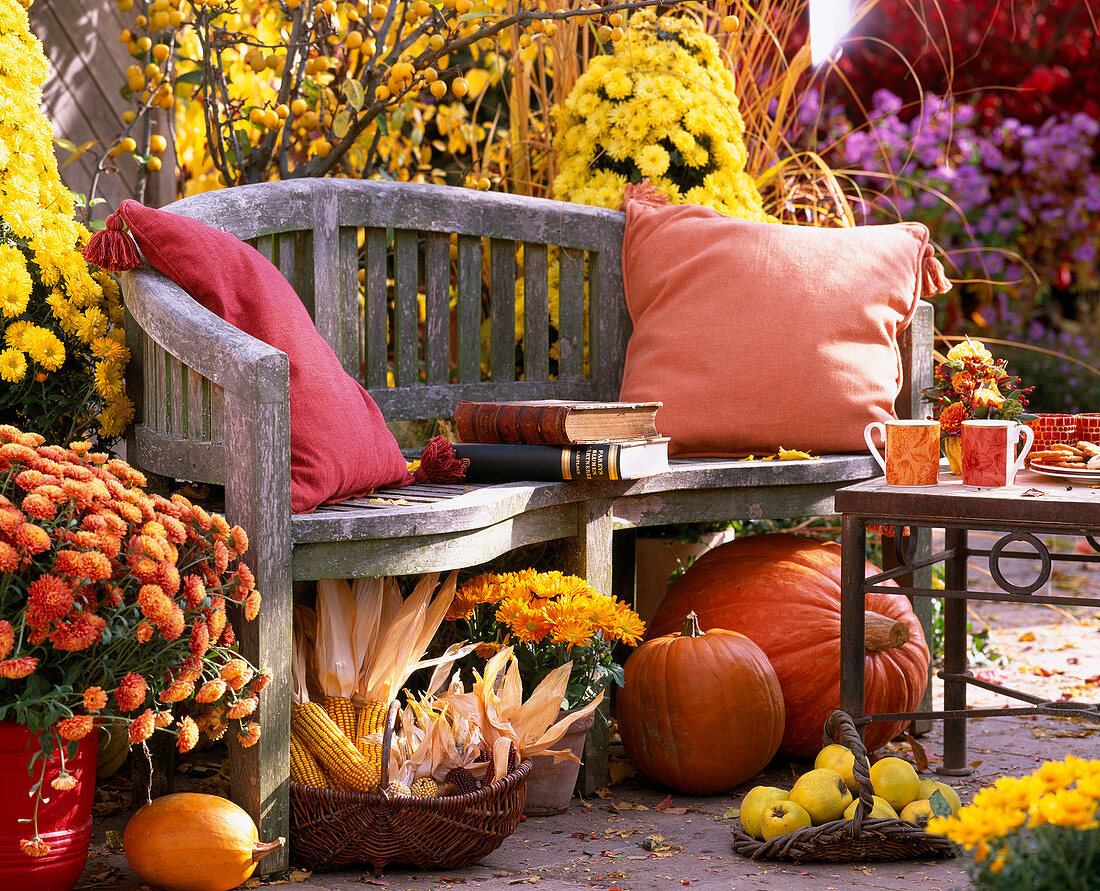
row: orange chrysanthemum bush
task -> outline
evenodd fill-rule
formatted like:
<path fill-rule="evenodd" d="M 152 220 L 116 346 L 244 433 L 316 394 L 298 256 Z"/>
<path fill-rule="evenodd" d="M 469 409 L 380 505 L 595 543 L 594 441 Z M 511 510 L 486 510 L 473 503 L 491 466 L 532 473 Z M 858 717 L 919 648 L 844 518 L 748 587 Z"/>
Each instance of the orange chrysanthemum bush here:
<path fill-rule="evenodd" d="M 644 635 L 645 624 L 633 609 L 613 596 L 601 594 L 580 577 L 528 569 L 504 574 L 482 574 L 460 585 L 446 618 L 466 623 L 466 638 L 479 644 L 477 654 L 486 658 L 506 646 L 513 647 L 525 690 L 533 690 L 550 672 L 571 660 L 573 665 L 565 695 L 564 708 L 573 708 L 589 703 L 608 682 L 623 685 L 623 667 L 613 660 L 613 646 L 620 642 L 634 647 Z"/>
<path fill-rule="evenodd" d="M 144 492 L 145 476 L 124 462 L 93 451 L 87 442 L 73 442 L 68 449 L 44 444 L 42 436 L 0 424 L 0 719 L 14 720 L 39 735 L 40 749 L 30 754 L 32 775 L 44 776 L 47 763 L 59 749 L 63 768 L 51 787 L 61 794 L 76 784 L 64 766 L 79 740 L 108 723 L 126 726 L 131 744 L 145 742 L 157 728 L 176 733 L 181 753 L 195 747 L 200 731 L 217 740 L 236 722 L 238 742 L 247 747 L 258 740 L 259 726 L 248 720 L 271 673 L 257 670 L 236 652 L 236 638 L 225 609 L 230 602 L 242 606 L 245 620 L 255 619 L 261 601 L 250 569 L 237 559 L 249 545 L 244 531 L 176 494 L 170 499 Z M 23 851 L 49 853 L 36 825 Z M 197 703 L 185 716 L 177 707 L 190 699 Z M 40 780 L 35 794 L 48 794 Z"/>

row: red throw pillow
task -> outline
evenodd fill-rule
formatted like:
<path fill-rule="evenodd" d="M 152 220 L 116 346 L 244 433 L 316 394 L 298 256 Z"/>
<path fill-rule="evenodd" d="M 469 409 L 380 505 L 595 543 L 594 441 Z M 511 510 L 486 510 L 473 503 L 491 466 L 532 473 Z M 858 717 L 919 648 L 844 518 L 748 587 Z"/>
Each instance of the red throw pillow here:
<path fill-rule="evenodd" d="M 184 216 L 149 208 L 127 199 L 118 210 L 149 264 L 177 283 L 201 304 L 233 326 L 287 354 L 290 368 L 291 506 L 294 513 L 306 513 L 324 504 L 366 494 L 377 487 L 404 485 L 413 481 L 404 459 L 376 404 L 362 386 L 348 375 L 328 343 L 321 337 L 301 300 L 277 268 L 253 248 L 233 236 Z"/>
<path fill-rule="evenodd" d="M 780 447 L 824 453 L 864 450 L 863 430 L 868 423 L 896 417 L 894 405 L 903 380 L 898 335 L 909 323 L 919 297 L 945 291 L 950 287 L 932 254 L 927 228 L 916 223 L 834 229 L 761 223 L 730 218 L 698 205 L 659 205 L 641 187 L 625 200 L 626 224 L 622 256 L 626 302 L 633 322 L 620 394 L 623 401 L 662 401 L 656 423 L 661 434 L 671 437 L 670 455 L 701 457 L 773 453 Z"/>

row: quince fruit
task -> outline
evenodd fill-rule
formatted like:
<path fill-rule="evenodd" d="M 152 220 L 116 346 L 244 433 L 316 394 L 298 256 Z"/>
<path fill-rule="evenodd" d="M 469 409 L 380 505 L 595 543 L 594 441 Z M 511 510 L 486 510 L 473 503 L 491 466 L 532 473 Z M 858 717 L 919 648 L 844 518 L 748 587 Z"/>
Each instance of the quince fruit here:
<path fill-rule="evenodd" d="M 879 796 L 873 794 L 873 807 L 870 814 L 865 814 L 865 819 L 897 818 L 898 814 L 889 803 Z M 857 797 L 846 809 L 843 815 L 845 820 L 850 820 L 854 818 L 859 799 Z"/>
<path fill-rule="evenodd" d="M 814 825 L 818 825 L 841 818 L 846 808 L 852 801 L 852 796 L 842 776 L 836 771 L 829 768 L 815 768 L 799 777 L 791 789 L 789 800 L 804 808 L 809 814 Z"/>
<path fill-rule="evenodd" d="M 851 750 L 844 746 L 837 744 L 830 744 L 824 748 L 817 754 L 814 764 L 814 768 L 829 768 L 835 770 L 843 777 L 848 788 L 853 796 L 858 796 L 858 784 L 854 776 L 855 755 Z"/>
<path fill-rule="evenodd" d="M 931 799 L 934 792 L 940 792 L 950 807 L 952 816 L 956 815 L 961 808 L 961 801 L 958 794 L 954 788 L 942 782 L 929 779 L 921 780 L 917 793 L 917 800 L 924 799 Z"/>
<path fill-rule="evenodd" d="M 870 769 L 870 776 L 874 793 L 882 797 L 899 813 L 908 804 L 916 799 L 921 780 L 912 764 L 898 757 L 885 757 L 875 762 Z"/>
<path fill-rule="evenodd" d="M 926 827 L 929 821 L 934 815 L 929 799 L 918 799 L 911 802 L 904 807 L 900 814 L 901 819 L 915 824 L 922 828 Z"/>
<path fill-rule="evenodd" d="M 761 821 L 761 832 L 764 840 L 769 840 L 775 837 L 788 834 L 799 829 L 811 826 L 812 822 L 810 815 L 803 807 L 789 800 L 780 800 L 765 808 Z"/>
<path fill-rule="evenodd" d="M 740 810 L 740 821 L 745 832 L 752 837 L 759 839 L 763 838 L 761 830 L 761 822 L 765 809 L 770 805 L 788 798 L 788 792 L 778 787 L 770 786 L 754 786 L 742 799 Z"/>

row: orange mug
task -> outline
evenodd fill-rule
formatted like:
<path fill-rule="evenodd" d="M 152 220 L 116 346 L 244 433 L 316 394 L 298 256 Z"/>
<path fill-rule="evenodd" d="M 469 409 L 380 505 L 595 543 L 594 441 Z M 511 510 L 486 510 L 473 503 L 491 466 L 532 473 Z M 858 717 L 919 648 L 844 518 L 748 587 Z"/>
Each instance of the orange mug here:
<path fill-rule="evenodd" d="M 870 451 L 884 471 L 887 484 L 911 487 L 936 486 L 938 482 L 940 451 L 940 426 L 937 420 L 891 420 L 883 422 L 873 422 L 865 427 L 865 440 Z M 876 429 L 885 444 L 885 459 L 872 439 L 872 434 Z"/>

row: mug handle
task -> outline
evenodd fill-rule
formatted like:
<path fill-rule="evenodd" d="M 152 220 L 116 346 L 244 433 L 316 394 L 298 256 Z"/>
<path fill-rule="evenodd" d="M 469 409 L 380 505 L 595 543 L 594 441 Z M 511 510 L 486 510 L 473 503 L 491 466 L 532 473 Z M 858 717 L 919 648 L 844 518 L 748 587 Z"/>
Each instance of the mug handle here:
<path fill-rule="evenodd" d="M 1034 442 L 1034 431 L 1030 426 L 1022 424 L 1017 424 L 1016 431 L 1014 438 L 1014 444 L 1018 442 L 1022 436 L 1025 441 L 1025 444 L 1018 457 L 1011 469 L 1010 481 L 1014 481 L 1017 472 L 1022 469 L 1027 456 Z"/>
<path fill-rule="evenodd" d="M 886 473 L 886 464 L 883 456 L 872 440 L 871 433 L 877 427 L 885 449 L 886 435 L 885 426 L 883 422 L 872 422 L 865 427 L 864 435 L 865 441 L 872 455 L 880 466 L 884 474 Z"/>

